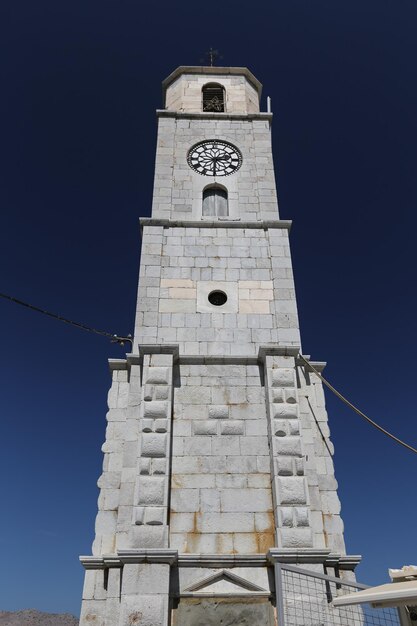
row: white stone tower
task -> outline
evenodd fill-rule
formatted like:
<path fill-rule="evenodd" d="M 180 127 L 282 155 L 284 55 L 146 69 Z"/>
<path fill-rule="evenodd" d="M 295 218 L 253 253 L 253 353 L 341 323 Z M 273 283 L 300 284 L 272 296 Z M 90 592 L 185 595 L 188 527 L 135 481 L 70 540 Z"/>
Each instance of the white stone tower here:
<path fill-rule="evenodd" d="M 93 556 L 80 557 L 86 571 L 81 620 L 82 626 L 149 626 L 218 624 L 232 612 L 239 624 L 274 624 L 274 563 L 283 561 L 337 574 L 354 570 L 358 557 L 346 557 L 322 384 L 298 358 L 301 348 L 288 235 L 291 223 L 279 219 L 271 146 L 271 112 L 260 112 L 261 85 L 247 68 L 179 67 L 163 83 L 164 109 L 158 111 L 158 133 L 152 218 L 141 218 L 142 248 L 135 335 L 132 352 L 124 360 L 110 360 L 113 382 L 109 394 L 109 409 Z"/>

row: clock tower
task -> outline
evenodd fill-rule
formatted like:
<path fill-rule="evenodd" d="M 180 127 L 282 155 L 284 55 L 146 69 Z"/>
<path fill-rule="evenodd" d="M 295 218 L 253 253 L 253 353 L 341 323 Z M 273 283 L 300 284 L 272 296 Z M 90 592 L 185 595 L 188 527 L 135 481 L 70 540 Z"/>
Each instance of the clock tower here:
<path fill-rule="evenodd" d="M 276 624 L 274 565 L 282 561 L 348 578 L 359 558 L 346 556 L 322 383 L 300 358 L 301 348 L 289 242 L 290 222 L 279 218 L 271 145 L 272 112 L 260 112 L 261 84 L 247 68 L 179 67 L 163 83 L 164 108 L 157 111 L 158 131 L 152 213 L 151 218 L 141 218 L 142 248 L 133 353 L 109 361 L 113 380 L 108 399 L 109 408 L 93 555 L 80 558 L 86 570 L 80 625 L 86 626 L 147 625 Z M 325 364 L 312 362 L 319 371 Z"/>

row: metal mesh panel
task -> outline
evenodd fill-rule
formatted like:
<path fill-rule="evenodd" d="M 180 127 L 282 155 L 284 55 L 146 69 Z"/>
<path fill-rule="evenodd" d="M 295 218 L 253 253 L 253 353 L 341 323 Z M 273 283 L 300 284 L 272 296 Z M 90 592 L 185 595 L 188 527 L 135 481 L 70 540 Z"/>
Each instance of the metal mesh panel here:
<path fill-rule="evenodd" d="M 401 626 L 397 610 L 389 608 L 383 609 L 374 609 L 368 605 L 357 605 L 342 607 L 333 607 L 331 603 L 332 599 L 341 595 L 350 594 L 359 590 L 353 583 L 345 584 L 342 580 L 337 584 L 331 577 L 315 576 L 313 572 L 308 575 L 295 571 L 295 568 L 289 570 L 283 567 L 281 571 L 282 597 L 281 609 L 283 613 L 282 623 L 286 626 Z"/>

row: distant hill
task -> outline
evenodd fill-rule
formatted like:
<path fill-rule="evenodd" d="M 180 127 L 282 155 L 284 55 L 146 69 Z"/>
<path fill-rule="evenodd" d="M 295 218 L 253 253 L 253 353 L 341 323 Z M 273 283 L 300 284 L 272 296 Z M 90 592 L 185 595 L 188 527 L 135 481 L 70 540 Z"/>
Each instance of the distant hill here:
<path fill-rule="evenodd" d="M 34 609 L 26 609 L 28 610 L 16 611 L 17 612 L 0 611 L 0 626 L 78 626 L 79 620 L 75 616 L 68 614 L 56 614 L 41 612 Z"/>

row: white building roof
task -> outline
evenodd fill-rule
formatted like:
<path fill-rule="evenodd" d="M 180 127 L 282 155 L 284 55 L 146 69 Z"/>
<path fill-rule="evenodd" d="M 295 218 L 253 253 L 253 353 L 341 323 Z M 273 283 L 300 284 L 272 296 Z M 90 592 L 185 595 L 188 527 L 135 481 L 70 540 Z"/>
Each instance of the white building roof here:
<path fill-rule="evenodd" d="M 374 587 L 350 594 L 338 597 L 333 600 L 333 605 L 337 607 L 363 603 L 369 603 L 376 607 L 392 607 L 406 605 L 417 605 L 417 580 L 410 580 L 402 582 L 389 583 Z"/>

